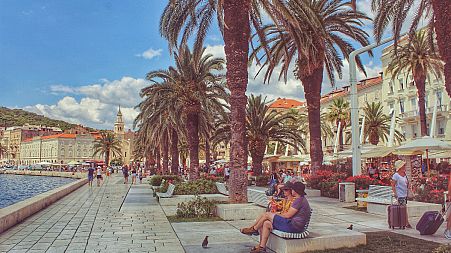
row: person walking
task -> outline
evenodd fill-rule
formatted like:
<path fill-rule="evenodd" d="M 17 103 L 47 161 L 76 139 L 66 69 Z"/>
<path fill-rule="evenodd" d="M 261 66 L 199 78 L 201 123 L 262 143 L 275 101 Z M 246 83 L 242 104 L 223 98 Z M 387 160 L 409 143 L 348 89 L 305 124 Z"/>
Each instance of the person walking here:
<path fill-rule="evenodd" d="M 134 166 L 132 166 L 132 172 L 131 170 L 132 176 L 132 180 L 131 184 L 134 185 L 132 184 L 136 184 L 136 180 L 137 174 L 136 167 Z"/>
<path fill-rule="evenodd" d="M 102 170 L 100 166 L 98 166 L 97 169 L 97 174 L 96 172 L 97 178 L 97 187 L 100 187 L 102 178 Z"/>
<path fill-rule="evenodd" d="M 129 174 L 128 166 L 126 165 L 125 164 L 122 168 L 122 172 L 124 177 L 124 184 L 128 184 L 128 180 Z"/>
<path fill-rule="evenodd" d="M 88 169 L 88 178 L 89 186 L 92 187 L 93 177 L 94 179 L 94 174 L 95 168 L 94 170 L 92 163 Z"/>
<path fill-rule="evenodd" d="M 143 170 L 141 167 L 138 172 L 138 176 L 139 178 L 140 184 L 142 184 L 143 174 Z"/>
<path fill-rule="evenodd" d="M 405 169 L 406 162 L 405 162 L 401 160 L 397 160 L 394 164 L 394 169 L 395 167 L 396 172 L 392 177 L 392 187 L 394 195 L 394 196 L 397 200 L 399 205 L 404 206 L 408 205 L 407 204 L 407 199 L 409 186 L 409 182 L 406 173 L 406 167 Z M 412 227 L 408 221 L 408 216 L 406 212 L 407 225 L 407 229 Z"/>

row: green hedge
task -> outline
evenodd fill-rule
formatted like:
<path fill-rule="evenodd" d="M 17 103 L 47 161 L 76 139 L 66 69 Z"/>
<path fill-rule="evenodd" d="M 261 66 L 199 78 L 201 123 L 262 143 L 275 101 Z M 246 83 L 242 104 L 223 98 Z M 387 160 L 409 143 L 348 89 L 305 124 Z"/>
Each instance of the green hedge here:
<path fill-rule="evenodd" d="M 179 195 L 188 195 L 209 194 L 214 194 L 219 193 L 216 186 L 214 182 L 210 180 L 200 179 L 198 179 L 198 180 L 186 182 L 181 183 L 176 185 L 176 187 L 174 191 L 174 194 Z"/>
<path fill-rule="evenodd" d="M 177 183 L 182 182 L 182 178 L 180 176 L 174 175 L 153 175 L 150 180 L 150 184 L 153 186 L 160 186 L 161 182 L 164 179 L 167 183 L 167 181 L 171 181 L 176 184 Z"/>

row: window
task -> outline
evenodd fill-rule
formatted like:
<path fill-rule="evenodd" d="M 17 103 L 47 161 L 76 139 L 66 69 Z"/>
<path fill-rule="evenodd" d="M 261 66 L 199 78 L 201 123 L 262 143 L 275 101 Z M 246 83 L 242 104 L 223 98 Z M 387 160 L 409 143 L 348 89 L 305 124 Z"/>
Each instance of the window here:
<path fill-rule="evenodd" d="M 389 93 L 392 94 L 394 93 L 394 88 L 393 81 L 390 81 L 389 88 Z"/>
<path fill-rule="evenodd" d="M 403 113 L 405 112 L 404 101 L 404 99 L 400 99 L 399 102 L 400 108 L 400 112 Z"/>
<path fill-rule="evenodd" d="M 403 80 L 404 82 L 403 78 L 400 78 L 398 79 L 399 83 L 400 90 L 403 90 L 404 89 L 404 85 Z"/>
<path fill-rule="evenodd" d="M 440 135 L 444 135 L 445 133 L 445 122 L 442 120 L 438 122 L 438 134 Z"/>
<path fill-rule="evenodd" d="M 442 91 L 437 91 L 437 104 L 440 108 L 442 105 Z"/>
<path fill-rule="evenodd" d="M 411 129 L 413 138 L 416 138 L 417 136 L 417 125 L 415 124 L 411 126 Z"/>
<path fill-rule="evenodd" d="M 417 100 L 416 98 L 412 98 L 410 99 L 412 111 L 417 111 Z"/>

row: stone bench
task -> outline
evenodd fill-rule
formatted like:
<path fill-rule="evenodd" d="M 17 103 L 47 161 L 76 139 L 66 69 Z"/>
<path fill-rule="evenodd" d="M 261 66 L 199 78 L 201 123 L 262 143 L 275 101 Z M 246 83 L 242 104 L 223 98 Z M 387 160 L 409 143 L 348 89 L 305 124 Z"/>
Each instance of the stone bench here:
<path fill-rule="evenodd" d="M 357 231 L 344 229 L 338 229 L 334 227 L 333 229 L 327 229 L 321 230 L 316 228 L 309 234 L 307 238 L 301 239 L 285 239 L 273 233 L 270 234 L 267 244 L 267 247 L 277 253 L 297 253 L 318 250 L 322 250 L 344 248 L 352 248 L 361 245 L 366 245 L 366 235 Z"/>
<path fill-rule="evenodd" d="M 196 195 L 174 195 L 170 198 L 161 198 L 159 201 L 160 205 L 165 206 L 176 206 L 180 203 L 189 201 L 195 199 Z M 224 202 L 229 200 L 228 196 L 227 196 L 220 194 L 200 194 L 199 197 L 204 197 L 208 199 L 208 200 L 212 200 Z"/>
<path fill-rule="evenodd" d="M 157 197 L 157 201 L 161 201 L 161 199 L 166 198 L 171 198 L 173 195 L 173 193 L 175 189 L 175 185 L 171 184 L 169 184 L 167 191 L 163 193 L 164 192 L 158 192 L 156 193 Z"/>
<path fill-rule="evenodd" d="M 248 202 L 251 202 L 262 207 L 267 207 L 269 203 L 269 198 L 271 198 L 266 195 L 265 191 L 257 189 L 249 189 L 248 187 L 247 192 L 248 198 Z"/>
<path fill-rule="evenodd" d="M 389 205 L 393 203 L 393 197 L 394 193 L 393 192 L 392 187 L 389 186 L 371 185 L 370 184 L 368 192 L 368 196 L 365 198 L 356 198 L 357 201 L 372 203 L 384 205 Z"/>
<path fill-rule="evenodd" d="M 266 208 L 250 203 L 245 204 L 220 204 L 216 205 L 216 214 L 224 220 L 255 220 L 258 216 L 266 211 Z"/>
<path fill-rule="evenodd" d="M 229 194 L 229 193 L 224 183 L 216 182 L 215 183 L 215 184 L 218 190 L 218 192 L 224 195 L 228 196 Z"/>

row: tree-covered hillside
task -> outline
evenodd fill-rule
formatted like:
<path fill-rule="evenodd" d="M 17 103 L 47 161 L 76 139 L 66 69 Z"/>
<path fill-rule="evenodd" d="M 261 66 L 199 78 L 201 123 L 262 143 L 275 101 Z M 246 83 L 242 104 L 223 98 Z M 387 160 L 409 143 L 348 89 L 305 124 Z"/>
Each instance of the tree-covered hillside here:
<path fill-rule="evenodd" d="M 4 107 L 0 107 L 0 126 L 7 126 L 5 127 L 14 126 L 21 126 L 25 124 L 36 125 L 40 125 L 52 127 L 58 127 L 63 130 L 70 129 L 76 125 L 64 121 L 51 119 L 44 116 L 40 115 L 20 109 L 11 109 Z"/>

